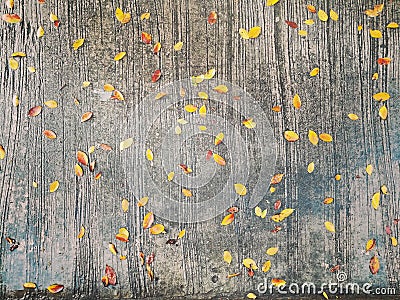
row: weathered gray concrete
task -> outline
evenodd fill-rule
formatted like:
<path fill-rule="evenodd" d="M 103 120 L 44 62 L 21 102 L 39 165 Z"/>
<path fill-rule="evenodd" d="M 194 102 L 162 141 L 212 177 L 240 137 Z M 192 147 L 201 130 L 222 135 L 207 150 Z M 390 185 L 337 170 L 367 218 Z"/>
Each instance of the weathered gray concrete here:
<path fill-rule="evenodd" d="M 0 298 L 22 289 L 23 282 L 34 281 L 42 292 L 52 283 L 64 284 L 65 289 L 58 297 L 108 298 L 181 297 L 227 299 L 243 298 L 250 292 L 256 293 L 257 285 L 265 279 L 284 278 L 288 283 L 312 281 L 318 284 L 337 280 L 328 269 L 338 264 L 351 282 L 362 283 L 369 282 L 378 287 L 396 287 L 399 294 L 399 247 L 391 246 L 390 235 L 399 238 L 399 229 L 392 221 L 399 216 L 400 158 L 399 51 L 400 29 L 385 29 L 389 21 L 400 22 L 400 6 L 398 1 L 386 1 L 383 13 L 378 18 L 369 18 L 362 12 L 378 3 L 371 1 L 319 1 L 315 2 L 282 0 L 273 7 L 265 7 L 265 1 L 186 0 L 124 1 L 67 1 L 47 0 L 45 4 L 17 0 L 13 11 L 24 19 L 18 24 L 1 23 L 0 88 L 0 143 L 7 150 L 6 158 L 0 161 Z M 234 223 L 225 227 L 220 225 L 223 215 L 201 223 L 183 224 L 155 218 L 165 225 L 167 234 L 152 237 L 141 226 L 146 209 L 137 207 L 133 183 L 139 177 L 131 149 L 119 150 L 119 143 L 130 136 L 137 139 L 135 127 L 144 118 L 133 113 L 143 98 L 161 86 L 194 75 L 204 74 L 210 67 L 217 70 L 216 77 L 240 86 L 256 99 L 269 119 L 277 142 L 275 173 L 285 173 L 284 178 L 273 195 L 267 189 L 259 207 L 268 210 L 267 219 L 260 219 L 243 200 Z M 98 181 L 85 167 L 82 179 L 75 176 L 76 152 L 102 143 L 111 144 L 113 151 L 98 149 L 91 155 L 103 175 Z M 241 260 L 251 256 L 260 266 L 269 258 L 265 250 L 276 245 L 280 250 L 272 259 L 272 268 L 267 274 L 257 270 L 253 279 L 247 276 Z M 274 213 L 273 204 L 279 198 L 283 207 L 296 208 L 295 213 L 282 223 L 282 232 L 271 233 L 275 223 L 268 218 Z M 369 273 L 369 261 L 375 250 L 365 255 L 365 244 L 371 238 L 376 238 L 381 268 L 377 276 Z M 332 8 L 339 13 L 339 22 L 321 22 L 305 8 L 308 3 L 328 11 Z M 393 97 L 385 103 L 389 110 L 388 120 L 382 121 L 377 113 L 380 105 L 371 96 L 379 91 L 388 91 Z M 153 267 L 155 279 L 152 283 L 140 263 L 139 251 L 156 254 Z M 313 146 L 307 139 L 308 129 L 332 134 L 334 141 Z M 101 281 L 107 263 L 117 271 L 118 283 L 114 288 L 104 288 Z M 58 100 L 59 108 L 44 108 L 38 117 L 27 118 L 28 109 L 51 99 Z M 152 53 L 152 47 L 141 42 L 141 31 L 151 32 L 154 41 L 161 41 L 162 49 L 158 57 Z M 112 84 L 125 95 L 125 101 L 109 100 L 102 91 L 104 83 Z M 258 39 L 242 40 L 237 30 L 261 25 L 262 33 Z M 381 206 L 375 211 L 371 206 L 371 197 L 384 183 L 390 192 L 381 198 Z M 132 20 L 123 26 L 114 18 L 117 6 L 132 13 Z M 8 65 L 9 56 L 16 51 L 24 51 L 28 57 L 18 59 L 20 68 L 14 72 Z M 127 226 L 132 236 L 126 245 L 114 239 L 119 228 Z M 294 21 L 309 32 L 307 37 L 300 37 L 295 29 L 288 27 L 284 20 Z M 294 130 L 300 134 L 300 140 L 289 144 L 283 137 L 284 130 Z M 121 261 L 107 249 L 111 240 L 128 259 Z M 188 232 L 176 245 L 167 245 L 165 241 L 176 236 L 183 227 Z M 212 27 L 206 23 L 210 10 L 217 10 L 219 20 Z M 302 97 L 301 110 L 294 110 L 291 99 L 297 93 Z M 370 28 L 383 30 L 383 39 L 372 39 L 368 32 Z M 387 66 L 377 66 L 377 57 L 392 57 L 392 63 Z M 9 252 L 8 235 L 20 243 L 18 250 Z M 49 128 L 58 134 L 55 140 L 46 139 L 41 132 Z M 85 111 L 92 111 L 95 117 L 84 124 L 79 121 Z M 55 28 L 48 18 L 51 12 L 59 16 L 60 28 Z M 162 76 L 158 83 L 151 83 L 151 74 L 160 67 Z M 126 214 L 121 210 L 122 198 L 128 198 L 132 206 Z M 228 249 L 234 258 L 230 266 L 223 261 L 223 252 Z M 79 37 L 87 40 L 76 52 L 70 46 Z M 49 183 L 58 179 L 61 185 L 55 193 L 49 193 Z M 324 226 L 324 221 L 335 223 L 336 233 L 329 233 Z M 127 51 L 127 56 L 117 63 L 112 58 L 120 51 Z M 219 184 L 202 187 L 211 195 L 218 190 Z M 181 52 L 173 52 L 173 45 L 180 40 L 184 42 Z M 83 223 L 87 233 L 80 241 L 76 237 Z M 312 174 L 307 174 L 307 166 L 313 160 L 317 166 Z M 35 33 L 41 24 L 46 34 L 38 40 Z M 140 21 L 139 17 L 145 11 L 151 12 L 150 20 Z M 315 67 L 322 69 L 317 77 L 310 78 L 309 73 Z M 208 146 L 194 143 L 189 148 L 204 151 Z M 361 119 L 353 122 L 346 116 L 350 113 L 356 113 Z M 332 205 L 321 204 L 327 196 L 335 199 Z M 372 175 L 366 175 L 365 168 L 370 163 L 374 168 Z M 243 272 L 239 277 L 226 279 L 228 273 Z M 309 27 L 302 22 L 313 17 L 315 24 Z M 275 105 L 283 106 L 280 114 L 270 110 Z M 20 105 L 13 107 L 14 95 L 19 95 Z M 375 71 L 381 76 L 376 82 L 370 79 Z M 391 225 L 392 235 L 385 234 L 386 225 Z M 36 66 L 36 73 L 29 73 L 27 66 Z M 90 87 L 81 88 L 83 81 L 91 81 Z M 338 172 L 343 176 L 339 182 L 333 178 Z M 158 108 L 157 101 L 146 104 Z M 357 32 L 358 24 L 363 25 L 363 31 Z M 3 3 L 3 13 L 10 12 Z"/>

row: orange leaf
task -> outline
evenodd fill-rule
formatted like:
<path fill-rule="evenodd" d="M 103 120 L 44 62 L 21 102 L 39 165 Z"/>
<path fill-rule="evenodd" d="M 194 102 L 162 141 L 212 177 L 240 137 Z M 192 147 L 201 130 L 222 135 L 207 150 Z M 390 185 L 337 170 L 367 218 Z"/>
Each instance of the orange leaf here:
<path fill-rule="evenodd" d="M 77 238 L 79 239 L 83 238 L 83 237 L 85 233 L 85 227 L 82 225 L 78 234 Z"/>
<path fill-rule="evenodd" d="M 150 212 L 146 214 L 143 220 L 143 228 L 145 229 L 150 228 L 154 221 L 154 214 L 151 212 Z"/>
<path fill-rule="evenodd" d="M 88 157 L 85 152 L 81 151 L 77 151 L 77 157 L 78 163 L 79 161 L 82 165 L 86 166 L 88 165 L 88 161 L 89 161 Z"/>
<path fill-rule="evenodd" d="M 182 189 L 182 192 L 184 196 L 188 197 L 192 197 L 193 196 L 191 191 L 187 189 Z"/>
<path fill-rule="evenodd" d="M 208 23 L 211 25 L 215 24 L 217 21 L 217 13 L 215 11 L 211 11 L 208 17 Z"/>
<path fill-rule="evenodd" d="M 55 132 L 50 130 L 44 130 L 43 132 L 44 136 L 50 139 L 55 139 L 57 137 Z"/>
<path fill-rule="evenodd" d="M 386 65 L 390 64 L 391 60 L 391 58 L 387 57 L 383 57 L 385 58 L 379 58 L 377 59 L 377 63 L 380 65 Z"/>
<path fill-rule="evenodd" d="M 161 47 L 162 47 L 160 42 L 158 42 L 154 45 L 153 49 L 153 53 L 156 54 L 158 54 L 161 49 Z"/>
<path fill-rule="evenodd" d="M 150 34 L 146 32 L 142 32 L 141 34 L 141 38 L 143 42 L 143 43 L 148 44 L 150 44 L 152 40 L 152 38 L 151 34 Z"/>
<path fill-rule="evenodd" d="M 59 187 L 59 183 L 56 179 L 56 181 L 52 182 L 49 187 L 50 194 L 51 193 L 52 193 L 56 191 Z"/>
<path fill-rule="evenodd" d="M 319 136 L 320 139 L 325 142 L 332 142 L 333 140 L 332 136 L 329 134 L 325 133 L 321 133 Z"/>
<path fill-rule="evenodd" d="M 37 287 L 35 283 L 31 282 L 27 282 L 23 284 L 23 287 L 27 289 L 35 289 Z"/>
<path fill-rule="evenodd" d="M 0 146 L 0 160 L 3 160 L 5 157 L 6 156 L 6 152 L 3 146 L 1 144 Z"/>
<path fill-rule="evenodd" d="M 227 214 L 229 215 L 225 216 L 221 223 L 221 225 L 225 225 L 224 226 L 228 225 L 232 223 L 234 219 L 234 215 L 235 217 L 234 213 L 230 213 L 232 214 Z"/>
<path fill-rule="evenodd" d="M 48 285 L 47 289 L 50 293 L 55 294 L 61 292 L 64 288 L 64 286 L 59 284 L 54 284 L 49 286 Z"/>
<path fill-rule="evenodd" d="M 164 225 L 161 224 L 157 224 L 153 226 L 149 229 L 150 233 L 150 234 L 157 235 L 161 233 L 165 232 L 165 228 Z"/>
<path fill-rule="evenodd" d="M 129 231 L 125 228 L 121 228 L 120 227 L 119 232 L 116 236 L 116 240 L 117 239 L 123 242 L 127 242 L 129 237 Z"/>
<path fill-rule="evenodd" d="M 296 94 L 293 99 L 293 105 L 296 109 L 300 109 L 301 105 L 301 101 L 299 96 L 300 95 Z"/>
<path fill-rule="evenodd" d="M 272 280 L 271 278 L 271 283 L 275 286 L 277 287 L 282 286 L 286 284 L 286 281 L 282 279 L 274 278 Z"/>
<path fill-rule="evenodd" d="M 292 142 L 294 142 L 298 140 L 299 138 L 298 134 L 296 132 L 292 131 L 285 131 L 284 133 L 284 137 L 287 141 Z"/>
<path fill-rule="evenodd" d="M 270 184 L 276 184 L 280 183 L 284 175 L 285 174 L 275 174 L 271 179 Z"/>
<path fill-rule="evenodd" d="M 87 112 L 83 114 L 81 118 L 81 122 L 85 122 L 91 119 L 93 115 L 93 113 L 91 112 Z"/>
<path fill-rule="evenodd" d="M 42 110 L 42 106 L 36 106 L 32 108 L 31 108 L 28 113 L 29 118 L 30 117 L 34 117 L 40 114 Z"/>
<path fill-rule="evenodd" d="M 21 17 L 19 15 L 15 14 L 4 14 L 3 16 L 2 14 L 2 19 L 8 23 L 14 24 L 12 23 L 17 23 L 21 22 Z"/>
<path fill-rule="evenodd" d="M 375 254 L 370 260 L 369 266 L 370 272 L 374 275 L 378 273 L 380 267 L 380 263 L 378 258 Z"/>
<path fill-rule="evenodd" d="M 222 166 L 225 166 L 226 164 L 225 159 L 219 155 L 215 153 L 214 152 L 213 157 L 216 163 Z"/>

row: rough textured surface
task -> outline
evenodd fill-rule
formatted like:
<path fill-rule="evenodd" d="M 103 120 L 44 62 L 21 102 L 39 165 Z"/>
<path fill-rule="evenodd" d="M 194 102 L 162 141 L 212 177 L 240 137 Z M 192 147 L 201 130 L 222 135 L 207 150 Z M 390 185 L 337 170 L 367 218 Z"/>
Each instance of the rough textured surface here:
<path fill-rule="evenodd" d="M 339 22 L 321 22 L 306 9 L 307 2 L 282 0 L 274 7 L 266 7 L 264 1 L 187 0 L 123 1 L 61 1 L 47 0 L 45 4 L 16 0 L 14 11 L 24 19 L 18 24 L 1 23 L 2 53 L 0 57 L 1 90 L 0 103 L 0 143 L 7 151 L 6 159 L 0 161 L 0 297 L 19 291 L 26 280 L 36 282 L 40 291 L 54 283 L 65 284 L 64 296 L 72 294 L 78 297 L 140 298 L 145 297 L 243 298 L 250 291 L 257 293 L 257 284 L 274 277 L 283 278 L 289 283 L 311 281 L 317 284 L 335 281 L 337 276 L 328 269 L 338 264 L 351 282 L 370 283 L 378 287 L 396 287 L 399 293 L 399 250 L 390 243 L 390 236 L 398 237 L 399 229 L 392 221 L 399 216 L 400 157 L 399 108 L 399 29 L 385 29 L 390 21 L 400 22 L 400 7 L 398 1 L 385 1 L 385 10 L 378 18 L 369 18 L 362 12 L 378 3 L 370 1 L 315 1 L 314 5 L 327 11 L 332 8 L 340 14 Z M 135 205 L 132 182 L 137 175 L 129 150 L 119 152 L 119 142 L 135 134 L 133 129 L 143 116 L 133 116 L 133 111 L 144 97 L 166 83 L 204 73 L 211 68 L 216 68 L 218 78 L 242 87 L 259 102 L 273 127 L 277 145 L 275 172 L 286 174 L 273 195 L 267 190 L 259 207 L 269 210 L 266 220 L 255 216 L 253 209 L 243 205 L 233 224 L 225 227 L 220 226 L 222 215 L 202 223 L 184 224 L 157 219 L 167 227 L 166 236 L 150 236 L 141 226 L 146 210 Z M 98 148 L 92 155 L 104 175 L 97 181 L 85 168 L 85 176 L 77 179 L 73 170 L 77 150 L 84 150 L 105 142 L 114 148 L 109 153 Z M 257 272 L 253 278 L 248 277 L 242 263 L 243 258 L 251 257 L 261 266 L 268 257 L 264 250 L 276 245 L 281 250 L 271 259 L 273 268 L 267 273 Z M 274 224 L 269 218 L 273 213 L 273 204 L 279 198 L 283 206 L 295 208 L 296 212 L 282 223 L 282 231 L 271 234 Z M 365 243 L 372 238 L 376 239 L 381 268 L 376 276 L 369 272 L 369 261 L 376 251 L 365 254 Z M 387 103 L 389 118 L 383 122 L 378 115 L 379 103 L 372 99 L 372 94 L 385 90 L 393 96 Z M 156 254 L 153 266 L 155 281 L 151 282 L 140 262 L 139 251 Z M 118 286 L 105 289 L 100 281 L 107 263 L 117 271 Z M 313 146 L 307 139 L 308 129 L 332 134 L 334 141 Z M 29 108 L 51 99 L 57 100 L 60 106 L 55 109 L 44 108 L 39 117 L 27 118 Z M 154 56 L 151 46 L 142 44 L 140 37 L 142 30 L 151 33 L 154 41 L 162 41 L 160 57 Z M 262 35 L 254 40 L 241 40 L 238 29 L 261 25 Z M 104 83 L 111 83 L 124 94 L 126 101 L 113 101 L 102 90 Z M 375 211 L 371 206 L 371 197 L 384 184 L 388 185 L 389 193 L 381 197 L 381 206 Z M 132 20 L 123 26 L 114 18 L 117 6 L 132 13 Z M 14 51 L 25 51 L 27 58 L 16 58 L 20 63 L 19 70 L 12 71 L 7 61 Z M 121 226 L 129 229 L 132 239 L 126 244 L 115 242 L 115 235 Z M 300 134 L 299 142 L 289 143 L 282 138 L 284 130 L 294 130 Z M 188 233 L 176 246 L 166 244 L 167 238 L 174 238 L 183 227 Z M 296 21 L 309 35 L 304 38 L 286 24 L 285 20 Z M 121 261 L 107 249 L 111 240 L 128 259 Z M 14 237 L 21 244 L 17 250 L 10 252 L 6 236 Z M 206 24 L 210 10 L 217 10 L 218 22 L 212 26 Z M 292 98 L 298 92 L 303 103 L 300 110 L 293 109 Z M 369 34 L 370 28 L 383 30 L 383 39 L 372 39 Z M 85 111 L 93 111 L 95 118 L 83 124 L 79 120 Z M 86 38 L 84 45 L 75 52 L 70 46 L 77 38 Z M 159 67 L 163 73 L 159 83 L 151 83 L 151 75 Z M 61 27 L 55 28 L 48 18 L 51 12 L 59 16 Z M 377 57 L 392 57 L 390 66 L 377 66 Z M 224 263 L 222 256 L 226 248 L 233 254 L 232 265 Z M 49 128 L 58 134 L 55 140 L 46 139 L 41 132 Z M 122 198 L 128 198 L 132 204 L 128 213 L 121 211 Z M 61 187 L 54 193 L 49 193 L 49 183 L 58 179 Z M 327 232 L 323 223 L 328 220 L 335 224 L 336 234 Z M 126 51 L 128 56 L 116 63 L 113 58 L 118 51 Z M 180 52 L 173 51 L 173 45 L 181 39 L 185 44 Z M 87 231 L 83 239 L 76 238 L 82 223 Z M 307 174 L 307 166 L 313 160 L 317 167 L 312 174 Z M 311 78 L 308 73 L 315 67 L 322 69 L 318 76 Z M 39 40 L 35 34 L 41 24 L 46 34 Z M 151 12 L 150 20 L 140 21 L 140 13 Z M 302 21 L 310 17 L 317 23 L 309 28 Z M 351 122 L 347 113 L 356 113 L 361 120 Z M 336 200 L 330 205 L 321 204 L 328 195 Z M 16 94 L 21 99 L 18 108 L 11 105 Z M 365 168 L 370 163 L 374 168 L 372 175 L 366 175 Z M 242 272 L 241 276 L 227 280 L 226 274 Z M 277 114 L 270 109 L 281 104 L 282 112 Z M 381 75 L 377 81 L 370 80 L 374 71 Z M 27 70 L 27 66 L 36 66 L 36 74 Z M 84 81 L 93 82 L 88 88 L 81 88 Z M 342 181 L 333 180 L 336 173 L 342 174 Z M 391 226 L 392 235 L 385 234 L 386 225 Z M 358 24 L 364 25 L 363 31 L 357 31 Z M 157 102 L 147 103 L 157 109 Z M 2 4 L 3 13 L 10 11 Z"/>

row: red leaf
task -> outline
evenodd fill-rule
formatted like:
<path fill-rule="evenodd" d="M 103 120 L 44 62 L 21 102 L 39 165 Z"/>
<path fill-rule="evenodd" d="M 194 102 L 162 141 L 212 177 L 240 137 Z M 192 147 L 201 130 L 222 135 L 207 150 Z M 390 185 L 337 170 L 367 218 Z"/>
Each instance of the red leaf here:
<path fill-rule="evenodd" d="M 206 160 L 208 160 L 212 157 L 213 153 L 211 150 L 208 150 L 206 156 Z"/>
<path fill-rule="evenodd" d="M 28 113 L 29 118 L 30 117 L 33 117 L 38 115 L 40 114 L 42 110 L 42 106 L 36 106 L 32 108 L 31 108 Z"/>
<path fill-rule="evenodd" d="M 279 210 L 279 209 L 281 206 L 281 202 L 282 201 L 278 200 L 274 203 L 274 208 L 275 210 Z"/>
<path fill-rule="evenodd" d="M 287 21 L 285 21 L 288 26 L 295 29 L 298 28 L 297 22 L 296 24 L 295 22 L 286 20 Z"/>
<path fill-rule="evenodd" d="M 143 43 L 148 44 L 150 44 L 152 40 L 152 38 L 151 34 L 144 32 L 142 32 L 141 36 Z"/>
<path fill-rule="evenodd" d="M 392 231 L 389 225 L 388 224 L 385 228 L 385 232 L 389 235 L 393 234 L 392 233 Z"/>
<path fill-rule="evenodd" d="M 217 21 L 217 13 L 215 11 L 211 11 L 208 17 L 208 23 L 211 25 L 215 24 Z"/>
<path fill-rule="evenodd" d="M 154 260 L 155 254 L 153 253 L 147 257 L 146 260 L 146 264 L 150 265 Z"/>
<path fill-rule="evenodd" d="M 116 285 L 117 279 L 115 271 L 113 268 L 107 265 L 106 264 L 105 273 L 108 279 L 108 284 L 112 285 Z"/>
<path fill-rule="evenodd" d="M 152 74 L 152 79 L 151 79 L 154 84 L 156 82 L 160 79 L 161 75 L 161 70 L 157 69 L 159 70 L 154 71 L 153 76 Z"/>

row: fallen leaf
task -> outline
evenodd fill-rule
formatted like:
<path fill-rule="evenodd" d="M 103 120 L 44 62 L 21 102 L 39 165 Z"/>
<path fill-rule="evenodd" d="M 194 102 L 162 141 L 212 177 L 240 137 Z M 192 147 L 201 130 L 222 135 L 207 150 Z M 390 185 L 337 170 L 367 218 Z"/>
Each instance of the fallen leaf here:
<path fill-rule="evenodd" d="M 317 133 L 311 130 L 309 130 L 308 136 L 309 140 L 313 145 L 317 145 L 319 141 L 319 139 Z"/>
<path fill-rule="evenodd" d="M 204 100 L 208 100 L 208 94 L 205 92 L 200 92 L 202 91 L 198 92 L 198 96 L 199 98 Z"/>
<path fill-rule="evenodd" d="M 272 286 L 273 285 L 276 287 L 284 286 L 286 283 L 286 281 L 282 279 L 276 278 L 272 278 L 274 279 L 271 279 Z"/>
<path fill-rule="evenodd" d="M 109 92 L 113 92 L 115 90 L 114 86 L 113 86 L 110 84 L 104 84 L 103 89 L 105 90 L 103 91 Z"/>
<path fill-rule="evenodd" d="M 274 255 L 277 253 L 279 249 L 277 248 L 279 247 L 270 247 L 272 248 L 268 248 L 266 251 L 267 255 L 273 256 Z"/>
<path fill-rule="evenodd" d="M 247 194 L 247 189 L 243 184 L 237 183 L 235 184 L 234 185 L 235 191 L 238 195 L 243 196 Z"/>
<path fill-rule="evenodd" d="M 121 241 L 123 242 L 127 242 L 129 237 L 129 232 L 126 227 L 125 229 L 124 227 L 122 228 L 120 228 L 118 234 L 116 234 L 116 239 Z"/>
<path fill-rule="evenodd" d="M 38 29 L 36 34 L 38 38 L 40 38 L 44 36 L 45 32 L 42 26 L 41 25 Z"/>
<path fill-rule="evenodd" d="M 226 250 L 224 252 L 223 258 L 226 263 L 231 264 L 232 260 L 232 256 L 230 252 Z"/>
<path fill-rule="evenodd" d="M 253 293 L 249 293 L 245 296 L 248 298 L 251 299 L 255 299 L 258 297 Z"/>
<path fill-rule="evenodd" d="M 244 266 L 248 269 L 256 270 L 258 269 L 257 265 L 253 259 L 249 258 L 245 258 L 242 263 L 243 263 Z"/>
<path fill-rule="evenodd" d="M 273 176 L 271 179 L 270 184 L 277 184 L 281 182 L 284 176 L 284 174 L 283 173 L 279 173 L 274 175 Z"/>
<path fill-rule="evenodd" d="M 299 30 L 298 33 L 300 36 L 307 36 L 308 34 L 309 33 L 305 30 Z"/>
<path fill-rule="evenodd" d="M 6 156 L 6 152 L 3 146 L 1 144 L 0 146 L 0 160 L 3 160 L 5 157 Z"/>
<path fill-rule="evenodd" d="M 373 171 L 373 166 L 370 164 L 366 166 L 366 173 L 369 175 L 371 175 Z"/>
<path fill-rule="evenodd" d="M 143 220 L 143 228 L 145 229 L 150 228 L 154 221 L 154 214 L 151 212 L 150 212 L 146 214 Z"/>
<path fill-rule="evenodd" d="M 391 98 L 390 94 L 389 94 L 385 92 L 380 92 L 375 94 L 374 93 L 373 98 L 377 101 L 385 101 Z"/>
<path fill-rule="evenodd" d="M 376 245 L 376 241 L 375 239 L 371 239 L 367 241 L 366 246 L 366 250 L 367 252 L 373 249 Z"/>
<path fill-rule="evenodd" d="M 148 202 L 149 198 L 147 197 L 143 197 L 138 201 L 137 205 L 138 207 L 142 207 L 146 205 Z"/>
<path fill-rule="evenodd" d="M 150 34 L 146 32 L 142 32 L 141 35 L 142 42 L 146 44 L 150 44 L 152 40 L 152 38 L 151 34 Z"/>
<path fill-rule="evenodd" d="M 379 30 L 371 30 L 370 28 L 370 36 L 373 38 L 382 38 L 382 32 Z"/>
<path fill-rule="evenodd" d="M 327 13 L 323 10 L 320 9 L 317 14 L 319 19 L 324 22 L 328 21 L 328 17 Z"/>
<path fill-rule="evenodd" d="M 21 22 L 21 20 L 22 20 L 20 16 L 16 14 L 5 14 L 3 15 L 2 16 L 2 20 L 6 21 L 5 22 L 13 24 Z"/>
<path fill-rule="evenodd" d="M 85 233 L 85 227 L 82 225 L 78 234 L 77 237 L 79 239 L 83 238 L 83 237 Z"/>
<path fill-rule="evenodd" d="M 123 24 L 125 24 L 129 22 L 131 18 L 131 14 L 129 12 L 125 13 L 118 7 L 116 10 L 115 15 L 118 21 L 122 23 Z"/>
<path fill-rule="evenodd" d="M 120 60 L 126 56 L 126 52 L 120 52 L 116 54 L 114 58 L 115 61 L 119 61 Z"/>
<path fill-rule="evenodd" d="M 185 197 L 192 197 L 193 196 L 192 192 L 188 189 L 182 189 L 182 192 Z"/>
<path fill-rule="evenodd" d="M 262 270 L 264 273 L 269 271 L 271 267 L 271 262 L 272 261 L 268 260 L 263 264 Z"/>
<path fill-rule="evenodd" d="M 158 42 L 154 45 L 153 49 L 153 53 L 155 54 L 158 54 L 161 49 L 162 46 L 160 42 Z"/>
<path fill-rule="evenodd" d="M 107 278 L 107 283 L 111 285 L 116 285 L 117 281 L 117 278 L 116 273 L 114 269 L 108 265 L 106 265 L 105 272 L 105 274 Z"/>
<path fill-rule="evenodd" d="M 47 289 L 50 293 L 55 294 L 61 292 L 64 288 L 64 286 L 59 284 L 54 284 L 49 286 L 48 285 Z"/>
<path fill-rule="evenodd" d="M 294 142 L 298 140 L 299 138 L 298 134 L 296 132 L 292 131 L 285 131 L 284 134 L 284 138 L 289 142 Z"/>
<path fill-rule="evenodd" d="M 157 69 L 158 70 L 155 70 L 151 78 L 151 81 L 154 83 L 158 81 L 160 79 L 161 75 L 161 70 Z"/>
<path fill-rule="evenodd" d="M 380 204 L 380 193 L 378 192 L 374 194 L 371 201 L 372 207 L 376 210 L 377 210 Z"/>
<path fill-rule="evenodd" d="M 78 152 L 77 150 L 77 161 L 81 163 L 82 165 L 87 166 L 89 164 L 89 160 L 87 154 L 84 152 L 79 150 Z"/>
<path fill-rule="evenodd" d="M 331 222 L 327 221 L 324 223 L 327 230 L 333 233 L 335 233 L 335 228 L 333 224 Z"/>
<path fill-rule="evenodd" d="M 82 39 L 77 39 L 73 44 L 72 46 L 75 51 L 82 46 L 85 40 L 86 39 L 80 38 Z"/>
<path fill-rule="evenodd" d="M 129 138 L 125 140 L 120 143 L 120 151 L 122 151 L 132 146 L 133 142 L 133 138 Z"/>
<path fill-rule="evenodd" d="M 151 149 L 147 149 L 146 152 L 146 157 L 148 161 L 153 161 L 154 155 L 153 157 L 153 153 Z"/>
<path fill-rule="evenodd" d="M 225 166 L 226 164 L 226 162 L 224 158 L 219 155 L 215 153 L 214 152 L 213 157 L 216 163 L 222 166 Z"/>
<path fill-rule="evenodd" d="M 387 28 L 396 29 L 394 28 L 399 28 L 399 24 L 395 22 L 390 22 L 387 26 Z"/>
<path fill-rule="evenodd" d="M 296 109 L 300 109 L 301 105 L 301 101 L 299 96 L 300 95 L 296 94 L 295 95 L 293 98 L 293 105 Z"/>
<path fill-rule="evenodd" d="M 335 198 L 329 197 L 328 197 L 324 199 L 323 203 L 325 204 L 329 204 L 333 203 L 334 199 Z"/>
<path fill-rule="evenodd" d="M 312 19 L 308 19 L 304 21 L 304 25 L 305 24 L 310 26 L 315 24 L 314 20 Z"/>
<path fill-rule="evenodd" d="M 149 229 L 150 234 L 157 235 L 161 233 L 165 232 L 165 230 L 164 225 L 161 224 L 157 224 L 153 226 Z"/>
<path fill-rule="evenodd" d="M 293 22 L 294 21 L 285 20 L 286 24 L 290 27 L 295 29 L 298 28 L 298 27 L 297 23 Z"/>
<path fill-rule="evenodd" d="M 177 237 L 177 239 L 180 239 L 184 237 L 186 233 L 186 230 L 184 229 L 180 231 Z"/>
<path fill-rule="evenodd" d="M 57 190 L 59 187 L 59 181 L 55 180 L 57 181 L 52 182 L 49 187 L 49 192 L 52 193 L 56 191 L 57 191 Z"/>
<path fill-rule="evenodd" d="M 196 111 L 197 111 L 198 107 L 197 109 L 197 106 L 190 104 L 186 105 L 184 108 L 187 112 L 192 113 Z"/>
<path fill-rule="evenodd" d="M 87 112 L 83 114 L 81 118 L 81 121 L 82 123 L 87 121 L 91 119 L 93 115 L 93 113 L 91 112 Z"/>
<path fill-rule="evenodd" d="M 215 76 L 216 73 L 216 69 L 214 68 L 212 68 L 208 70 L 206 74 L 202 75 L 202 77 L 205 77 L 203 78 L 208 80 L 211 79 Z"/>
<path fill-rule="evenodd" d="M 239 31 L 239 33 L 242 38 L 247 40 L 248 38 L 249 40 L 249 34 L 247 30 L 243 28 L 240 28 Z"/>
<path fill-rule="evenodd" d="M 57 136 L 55 132 L 51 130 L 44 130 L 43 133 L 44 136 L 50 139 L 55 139 Z"/>
<path fill-rule="evenodd" d="M 377 63 L 380 65 L 389 65 L 391 62 L 391 58 L 387 57 L 382 57 L 384 58 L 379 58 L 377 59 Z"/>
<path fill-rule="evenodd" d="M 307 169 L 308 173 L 312 173 L 314 170 L 315 166 L 314 162 L 312 162 L 308 164 Z"/>
<path fill-rule="evenodd" d="M 307 5 L 307 10 L 312 13 L 316 13 L 317 11 L 315 6 L 311 5 Z"/>
<path fill-rule="evenodd" d="M 12 70 L 17 70 L 19 66 L 19 64 L 17 60 L 13 58 L 10 58 L 9 61 L 9 65 Z"/>
<path fill-rule="evenodd" d="M 183 43 L 184 42 L 180 41 L 178 42 L 173 46 L 174 50 L 178 52 L 179 50 L 180 52 L 183 46 Z"/>
<path fill-rule="evenodd" d="M 151 14 L 148 12 L 144 12 L 146 13 L 142 13 L 140 17 L 141 20 L 148 20 L 150 18 Z"/>
<path fill-rule="evenodd" d="M 373 9 L 369 9 L 365 11 L 365 14 L 369 16 L 370 17 L 376 17 L 382 12 L 384 5 L 385 4 L 377 4 L 379 5 L 375 5 Z"/>
<path fill-rule="evenodd" d="M 256 123 L 253 120 L 253 118 L 248 118 L 250 119 L 246 119 L 242 121 L 242 124 L 247 128 L 252 129 L 256 127 Z"/>
<path fill-rule="evenodd" d="M 224 134 L 221 132 L 217 134 L 214 141 L 214 145 L 216 145 L 216 146 L 220 144 L 223 140 L 224 138 Z"/>
<path fill-rule="evenodd" d="M 35 283 L 31 282 L 27 282 L 23 284 L 23 287 L 27 289 L 35 289 L 37 287 Z"/>
<path fill-rule="evenodd" d="M 229 213 L 231 214 L 226 215 L 223 219 L 221 223 L 221 225 L 225 225 L 224 226 L 228 225 L 232 223 L 234 219 L 234 213 Z"/>
<path fill-rule="evenodd" d="M 261 27 L 255 26 L 257 27 L 253 27 L 249 30 L 248 34 L 249 38 L 256 38 L 260 35 L 261 31 Z"/>
<path fill-rule="evenodd" d="M 380 263 L 378 258 L 375 254 L 370 260 L 369 266 L 370 272 L 374 275 L 378 273 L 380 267 Z"/>
<path fill-rule="evenodd" d="M 382 185 L 380 189 L 383 194 L 386 195 L 388 194 L 388 189 L 386 185 Z"/>
<path fill-rule="evenodd" d="M 319 74 L 320 69 L 319 68 L 315 68 L 310 72 L 310 76 L 313 77 Z"/>
<path fill-rule="evenodd" d="M 349 119 L 353 120 L 354 121 L 359 119 L 358 115 L 350 113 L 351 114 L 348 114 Z"/>
<path fill-rule="evenodd" d="M 217 13 L 215 11 L 211 11 L 209 15 L 207 20 L 210 25 L 212 25 L 216 23 L 217 21 Z"/>
<path fill-rule="evenodd" d="M 173 171 L 169 173 L 168 174 L 167 179 L 168 181 L 172 181 L 174 177 L 174 175 L 175 175 Z"/>
<path fill-rule="evenodd" d="M 74 169 L 76 176 L 81 177 L 83 176 L 83 171 L 82 167 L 78 164 L 75 164 Z"/>
<path fill-rule="evenodd" d="M 118 252 L 115 245 L 114 244 L 110 242 L 109 245 L 109 249 L 112 254 L 117 255 L 118 253 Z"/>
<path fill-rule="evenodd" d="M 396 238 L 395 237 L 391 237 L 391 240 L 392 246 L 397 247 L 398 246 L 398 242 Z"/>
<path fill-rule="evenodd" d="M 332 142 L 333 140 L 332 136 L 329 134 L 325 133 L 321 133 L 319 136 L 320 139 L 325 142 Z"/>
<path fill-rule="evenodd" d="M 266 5 L 267 6 L 272 6 L 279 2 L 281 0 L 267 0 Z"/>
<path fill-rule="evenodd" d="M 379 110 L 379 116 L 380 116 L 382 120 L 386 120 L 388 115 L 388 110 L 386 106 L 382 106 Z"/>
<path fill-rule="evenodd" d="M 338 21 L 339 17 L 337 13 L 331 9 L 330 12 L 330 18 L 334 21 Z"/>

